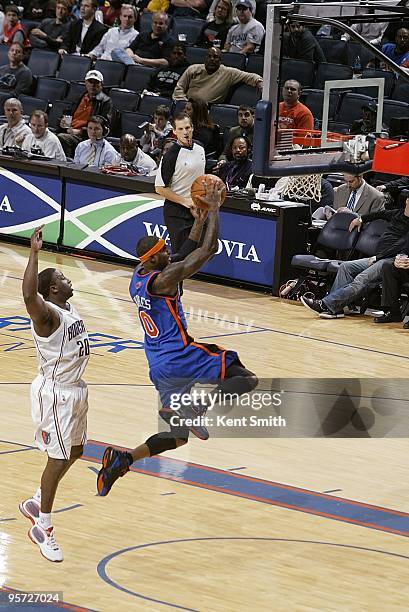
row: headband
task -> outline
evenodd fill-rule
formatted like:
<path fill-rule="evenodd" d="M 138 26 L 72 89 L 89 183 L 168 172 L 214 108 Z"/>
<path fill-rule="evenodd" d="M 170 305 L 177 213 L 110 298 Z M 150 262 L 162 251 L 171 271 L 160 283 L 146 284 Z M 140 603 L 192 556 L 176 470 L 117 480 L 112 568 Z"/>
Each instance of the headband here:
<path fill-rule="evenodd" d="M 150 249 L 144 254 L 139 257 L 141 263 L 145 263 L 147 261 L 153 256 L 165 247 L 166 242 L 162 239 L 159 239 L 157 243 Z"/>

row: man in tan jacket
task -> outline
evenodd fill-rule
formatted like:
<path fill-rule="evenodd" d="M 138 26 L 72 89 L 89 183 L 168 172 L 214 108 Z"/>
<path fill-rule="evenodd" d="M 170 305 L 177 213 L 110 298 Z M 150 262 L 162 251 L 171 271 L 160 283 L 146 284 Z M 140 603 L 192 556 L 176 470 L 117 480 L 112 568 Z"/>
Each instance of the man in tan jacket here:
<path fill-rule="evenodd" d="M 227 97 L 232 86 L 243 83 L 256 87 L 261 90 L 263 83 L 262 77 L 254 73 L 250 73 L 231 67 L 221 65 L 222 54 L 219 49 L 213 47 L 208 50 L 204 64 L 195 64 L 190 66 L 181 77 L 175 87 L 173 97 L 176 100 L 186 100 L 190 98 L 202 99 L 209 103 L 223 103 Z"/>

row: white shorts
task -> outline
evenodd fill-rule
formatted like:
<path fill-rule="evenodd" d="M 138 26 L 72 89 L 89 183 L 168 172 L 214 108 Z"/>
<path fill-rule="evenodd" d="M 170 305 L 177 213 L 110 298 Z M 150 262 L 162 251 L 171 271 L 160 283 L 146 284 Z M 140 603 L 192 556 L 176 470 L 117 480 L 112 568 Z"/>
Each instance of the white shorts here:
<path fill-rule="evenodd" d="M 32 416 L 35 426 L 35 441 L 40 450 L 46 451 L 50 458 L 69 460 L 72 446 L 84 445 L 86 441 L 88 402 L 88 390 L 85 382 L 81 381 L 77 385 L 66 386 L 55 384 L 51 381 L 45 379 L 38 375 L 31 385 L 31 400 Z"/>

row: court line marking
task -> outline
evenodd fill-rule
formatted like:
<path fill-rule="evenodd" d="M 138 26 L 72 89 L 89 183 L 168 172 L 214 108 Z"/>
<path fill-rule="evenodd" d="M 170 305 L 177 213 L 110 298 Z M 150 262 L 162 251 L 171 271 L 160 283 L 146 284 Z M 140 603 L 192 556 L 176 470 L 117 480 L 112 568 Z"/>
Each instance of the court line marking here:
<path fill-rule="evenodd" d="M 409 556 L 384 550 L 339 543 L 309 540 L 282 538 L 234 536 L 231 537 L 226 536 L 222 537 L 212 537 L 188 538 L 156 542 L 141 544 L 116 551 L 103 558 L 97 565 L 97 572 L 100 578 L 106 583 L 116 589 L 138 598 L 173 608 L 185 610 L 192 612 L 198 612 L 197 610 L 150 597 L 130 590 L 111 579 L 107 573 L 107 566 L 109 562 L 119 556 L 135 550 L 139 550 L 151 547 L 170 544 L 205 542 L 212 541 L 243 541 L 258 542 L 262 541 L 301 544 L 309 544 L 333 547 L 338 548 L 344 548 L 389 556 L 409 560 Z"/>
<path fill-rule="evenodd" d="M 401 511 L 305 489 L 229 471 L 162 456 L 154 456 L 136 462 L 141 467 L 131 467 L 131 471 L 213 491 L 310 514 L 393 534 L 409 537 L 409 514 Z M 105 443 L 89 439 L 81 459 L 92 462 L 100 462 L 106 445 Z M 122 450 L 130 450 L 127 448 L 114 446 Z"/>

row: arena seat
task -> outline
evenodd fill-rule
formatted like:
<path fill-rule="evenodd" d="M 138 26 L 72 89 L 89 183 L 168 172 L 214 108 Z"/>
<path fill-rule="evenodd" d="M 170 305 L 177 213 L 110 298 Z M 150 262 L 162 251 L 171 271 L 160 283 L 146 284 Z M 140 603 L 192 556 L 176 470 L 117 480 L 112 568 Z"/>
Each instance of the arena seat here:
<path fill-rule="evenodd" d="M 102 73 L 104 78 L 104 87 L 119 87 L 124 78 L 126 69 L 126 65 L 120 62 L 105 60 L 98 59 L 95 64 L 94 68 Z"/>
<path fill-rule="evenodd" d="M 90 70 L 92 63 L 91 59 L 89 57 L 72 55 L 67 54 L 63 56 L 60 67 L 58 73 L 58 77 L 65 80 L 69 81 L 80 80 L 84 80 L 86 73 Z"/>
<path fill-rule="evenodd" d="M 41 98 L 50 102 L 57 100 L 61 100 L 65 98 L 67 92 L 68 86 L 68 82 L 62 79 L 55 78 L 51 77 L 39 77 L 36 84 L 35 95 L 37 98 Z"/>
<path fill-rule="evenodd" d="M 346 79 L 351 79 L 353 76 L 353 71 L 351 66 L 347 66 L 342 64 L 330 63 L 323 63 L 318 65 L 317 72 L 315 78 L 314 84 L 314 88 L 319 89 L 324 89 L 326 81 Z"/>
<path fill-rule="evenodd" d="M 138 112 L 144 114 L 153 115 L 156 108 L 160 105 L 164 105 L 168 107 L 171 112 L 173 103 L 172 99 L 160 96 L 149 96 L 147 95 L 140 98 L 139 103 L 137 108 Z"/>
<path fill-rule="evenodd" d="M 244 84 L 243 84 L 236 87 L 230 97 L 229 104 L 238 106 L 244 104 L 255 107 L 257 103 L 261 97 L 261 92 L 258 88 L 254 87 Z"/>
<path fill-rule="evenodd" d="M 175 18 L 174 21 L 172 31 L 172 36 L 185 44 L 190 45 L 195 45 L 202 30 L 203 26 L 206 22 L 205 20 L 192 18 L 190 18 Z M 186 40 L 184 42 L 180 37 L 186 36 Z"/>
<path fill-rule="evenodd" d="M 246 68 L 247 72 L 259 74 L 261 76 L 263 76 L 264 61 L 264 57 L 263 55 L 255 54 L 251 54 L 248 58 L 247 66 Z"/>
<path fill-rule="evenodd" d="M 35 77 L 46 76 L 55 76 L 60 63 L 60 57 L 58 53 L 52 52 L 47 50 L 34 48 L 31 52 L 27 65 Z"/>
<path fill-rule="evenodd" d="M 292 79 L 296 80 L 304 87 L 311 87 L 313 86 L 315 71 L 315 66 L 313 62 L 303 60 L 291 59 L 283 59 L 281 69 L 281 82 L 283 83 L 287 80 Z"/>
<path fill-rule="evenodd" d="M 336 117 L 337 122 L 345 123 L 351 125 L 353 121 L 362 118 L 362 106 L 366 105 L 374 99 L 370 97 L 360 94 L 347 92 L 343 96 Z"/>
<path fill-rule="evenodd" d="M 326 58 L 327 62 L 348 65 L 349 63 L 348 59 L 347 42 L 339 39 L 325 38 L 318 37 L 317 40 Z"/>
<path fill-rule="evenodd" d="M 203 64 L 204 62 L 205 57 L 207 53 L 208 49 L 199 47 L 188 47 L 186 53 L 188 62 L 190 65 L 195 64 Z"/>
<path fill-rule="evenodd" d="M 222 53 L 222 64 L 226 66 L 233 67 L 241 70 L 245 70 L 246 66 L 246 58 L 244 54 L 238 53 L 228 52 Z"/>
<path fill-rule="evenodd" d="M 219 104 L 213 104 L 210 108 L 210 115 L 214 123 L 218 124 L 223 131 L 227 127 L 229 128 L 237 125 L 238 120 L 237 118 L 238 106 Z"/>
<path fill-rule="evenodd" d="M 153 68 L 147 67 L 145 66 L 131 65 L 127 67 L 125 77 L 121 85 L 121 87 L 137 92 L 140 92 L 147 88 L 151 78 L 157 71 Z"/>
<path fill-rule="evenodd" d="M 138 127 L 142 124 L 146 122 L 150 122 L 152 118 L 150 115 L 137 112 L 129 112 L 125 111 L 120 114 L 120 123 L 121 127 L 120 132 L 122 134 L 129 133 L 133 135 L 137 138 L 141 138 L 145 130 L 145 127 Z"/>
<path fill-rule="evenodd" d="M 48 101 L 44 99 L 39 98 L 20 94 L 19 99 L 23 107 L 23 114 L 29 117 L 34 110 L 41 110 L 46 112 L 48 108 Z"/>

